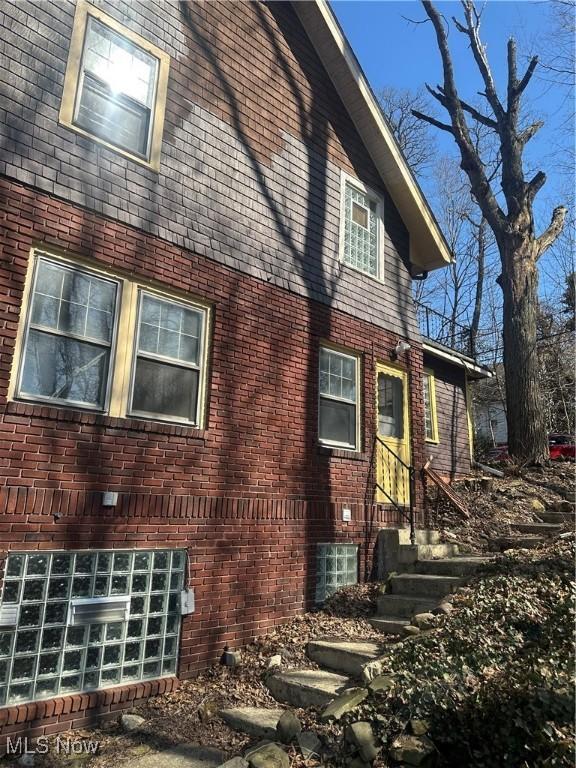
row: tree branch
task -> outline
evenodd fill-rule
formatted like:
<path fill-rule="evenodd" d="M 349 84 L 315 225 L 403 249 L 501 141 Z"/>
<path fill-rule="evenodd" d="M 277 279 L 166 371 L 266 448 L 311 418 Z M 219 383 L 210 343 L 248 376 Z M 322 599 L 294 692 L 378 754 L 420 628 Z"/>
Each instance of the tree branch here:
<path fill-rule="evenodd" d="M 538 63 L 538 57 L 534 56 L 531 60 L 527 69 L 521 81 L 517 84 L 516 89 L 517 96 L 521 95 L 529 83 L 531 79 L 535 69 Z"/>
<path fill-rule="evenodd" d="M 472 190 L 485 216 L 495 230 L 501 227 L 505 220 L 505 216 L 499 205 L 492 189 L 486 177 L 484 168 L 480 158 L 475 150 L 465 116 L 456 87 L 453 64 L 448 44 L 446 32 L 440 15 L 430 0 L 422 0 L 423 6 L 434 27 L 438 46 L 442 61 L 444 80 L 442 91 L 442 97 L 446 100 L 445 107 L 450 115 L 452 126 L 450 131 L 454 136 L 461 153 L 461 167 L 467 174 L 470 180 Z M 434 125 L 428 117 L 422 114 L 421 118 Z M 447 126 L 441 123 L 437 127 L 447 131 Z M 415 113 L 415 117 L 421 117 Z"/>
<path fill-rule="evenodd" d="M 531 205 L 535 197 L 539 191 L 544 185 L 547 179 L 546 174 L 539 170 L 531 180 L 526 186 L 526 194 L 529 202 Z"/>
<path fill-rule="evenodd" d="M 554 209 L 550 224 L 544 232 L 536 241 L 537 259 L 552 245 L 563 230 L 565 218 L 567 214 L 567 209 L 563 206 L 559 206 Z"/>
<path fill-rule="evenodd" d="M 537 121 L 531 125 L 526 129 L 519 134 L 518 137 L 519 142 L 524 145 L 543 127 L 544 123 L 543 121 Z"/>
<path fill-rule="evenodd" d="M 454 129 L 450 125 L 443 123 L 439 121 L 434 118 L 424 114 L 416 110 L 411 110 L 411 113 L 417 118 L 427 122 L 436 127 L 440 129 L 450 133 L 454 136 Z"/>
<path fill-rule="evenodd" d="M 471 105 L 459 98 L 460 107 L 467 112 L 476 120 L 486 126 L 496 131 L 498 127 L 497 122 L 484 115 Z M 442 87 L 440 86 L 435 90 L 426 83 L 426 88 L 430 94 L 442 104 L 447 109 L 447 98 Z"/>
<path fill-rule="evenodd" d="M 478 31 L 480 16 L 475 10 L 472 0 L 462 0 L 467 26 L 462 25 L 455 17 L 453 20 L 458 30 L 469 38 L 473 55 L 478 67 L 486 88 L 486 97 L 499 124 L 505 119 L 505 112 L 499 100 L 496 89 L 483 46 L 480 40 Z"/>

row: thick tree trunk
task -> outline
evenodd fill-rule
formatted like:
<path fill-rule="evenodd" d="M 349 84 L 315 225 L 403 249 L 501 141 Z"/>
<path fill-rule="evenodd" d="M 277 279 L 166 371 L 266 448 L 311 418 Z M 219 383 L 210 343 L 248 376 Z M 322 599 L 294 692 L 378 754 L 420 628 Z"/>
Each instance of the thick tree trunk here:
<path fill-rule="evenodd" d="M 500 244 L 503 270 L 500 279 L 504 300 L 503 313 L 504 362 L 506 393 L 509 453 L 517 459 L 539 464 L 545 462 L 549 456 L 544 410 L 542 406 L 539 382 L 539 365 L 536 340 L 537 334 L 538 278 L 533 239 L 527 238 L 521 244 L 516 237 L 513 242 Z"/>
<path fill-rule="evenodd" d="M 486 219 L 482 217 L 478 226 L 477 237 L 477 276 L 473 315 L 470 330 L 470 353 L 472 357 L 476 357 L 477 351 L 477 337 L 480 324 L 482 305 L 485 274 L 485 260 L 486 244 L 485 237 Z"/>

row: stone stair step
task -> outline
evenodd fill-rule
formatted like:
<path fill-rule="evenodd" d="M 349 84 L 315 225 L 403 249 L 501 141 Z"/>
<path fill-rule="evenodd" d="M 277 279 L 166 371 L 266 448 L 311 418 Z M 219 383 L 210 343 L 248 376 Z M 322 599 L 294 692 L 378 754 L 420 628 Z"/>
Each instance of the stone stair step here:
<path fill-rule="evenodd" d="M 449 558 L 437 560 L 429 559 L 423 559 L 418 561 L 415 565 L 415 571 L 420 574 L 453 576 L 460 577 L 473 575 L 482 566 L 492 561 L 491 557 L 462 557 Z"/>
<path fill-rule="evenodd" d="M 392 619 L 403 618 L 410 619 L 414 614 L 432 611 L 438 604 L 440 600 L 414 595 L 387 594 L 380 596 L 377 600 L 377 612 L 375 618 Z"/>
<path fill-rule="evenodd" d="M 309 658 L 321 666 L 340 673 L 358 678 L 361 674 L 363 665 L 377 658 L 380 654 L 380 647 L 377 643 L 367 642 L 356 642 L 332 640 L 313 640 L 307 644 L 307 654 Z"/>
<path fill-rule="evenodd" d="M 441 542 L 440 532 L 435 530 L 418 529 L 415 531 L 416 537 L 416 544 L 419 545 L 440 544 Z M 410 544 L 410 532 L 409 528 L 398 529 L 399 541 L 400 544 Z"/>
<path fill-rule="evenodd" d="M 268 739 L 274 741 L 276 737 L 276 728 L 278 721 L 285 710 L 280 708 L 270 709 L 255 707 L 238 707 L 221 710 L 219 715 L 229 726 L 235 730 L 257 738 Z"/>
<path fill-rule="evenodd" d="M 561 533 L 563 529 L 563 525 L 547 523 L 512 523 L 511 526 L 512 530 L 526 534 L 538 534 L 552 536 L 558 533 Z"/>
<path fill-rule="evenodd" d="M 435 597 L 438 599 L 454 591 L 460 586 L 464 584 L 464 579 L 460 577 L 436 575 L 418 574 L 403 574 L 391 577 L 389 582 L 392 595 L 415 595 L 423 597 Z"/>
<path fill-rule="evenodd" d="M 398 617 L 395 618 L 391 617 L 387 618 L 373 617 L 367 620 L 376 629 L 380 630 L 384 634 L 388 634 L 393 635 L 402 634 L 404 627 L 410 625 L 410 619 Z"/>
<path fill-rule="evenodd" d="M 273 675 L 267 679 L 266 684 L 273 697 L 278 701 L 287 703 L 294 707 L 306 708 L 311 707 L 323 708 L 333 699 L 345 690 L 351 683 L 350 678 L 322 670 L 303 669 L 284 672 Z"/>
<path fill-rule="evenodd" d="M 531 549 L 535 548 L 545 543 L 547 539 L 541 536 L 510 536 L 506 537 L 500 537 L 491 540 L 492 544 L 500 551 L 505 551 L 509 549 L 514 549 L 518 548 Z"/>
<path fill-rule="evenodd" d="M 430 559 L 452 557 L 458 555 L 458 545 L 451 543 L 445 543 L 441 544 L 434 544 L 400 545 L 398 552 L 398 563 L 410 565 L 422 559 Z"/>
<path fill-rule="evenodd" d="M 558 524 L 570 523 L 574 526 L 576 521 L 573 513 L 551 510 L 545 510 L 547 511 L 538 512 L 537 516 L 547 523 Z"/>

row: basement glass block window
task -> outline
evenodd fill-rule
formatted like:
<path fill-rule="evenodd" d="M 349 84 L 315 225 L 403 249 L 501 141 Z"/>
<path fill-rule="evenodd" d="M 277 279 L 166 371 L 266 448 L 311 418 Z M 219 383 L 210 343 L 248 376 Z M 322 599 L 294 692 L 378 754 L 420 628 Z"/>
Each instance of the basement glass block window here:
<path fill-rule="evenodd" d="M 379 229 L 381 218 L 381 207 L 378 200 L 350 183 L 346 183 L 344 189 L 344 225 L 343 262 L 360 271 L 375 277 L 380 276 L 379 239 Z"/>
<path fill-rule="evenodd" d="M 185 550 L 116 550 L 111 551 L 43 552 L 11 553 L 7 558 L 0 614 L 8 614 L 10 607 L 17 607 L 15 624 L 4 622 L 0 627 L 0 707 L 172 675 L 176 672 L 180 624 L 180 592 L 184 585 Z"/>
<path fill-rule="evenodd" d="M 340 544 L 322 543 L 317 545 L 317 566 L 316 603 L 322 603 L 339 588 L 347 585 L 356 584 L 358 580 L 358 544 Z"/>

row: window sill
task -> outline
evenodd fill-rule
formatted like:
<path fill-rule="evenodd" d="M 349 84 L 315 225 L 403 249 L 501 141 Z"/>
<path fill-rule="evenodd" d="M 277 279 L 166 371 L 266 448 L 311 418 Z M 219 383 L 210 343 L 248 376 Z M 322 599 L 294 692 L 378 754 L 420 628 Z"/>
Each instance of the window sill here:
<path fill-rule="evenodd" d="M 8 401 L 2 409 L 5 414 L 19 416 L 45 419 L 54 421 L 97 426 L 106 429 L 122 429 L 128 432 L 152 433 L 193 438 L 201 442 L 205 442 L 207 430 L 180 424 L 174 424 L 130 417 L 113 417 L 105 414 L 71 408 L 54 406 L 36 403 L 17 401 Z"/>
<path fill-rule="evenodd" d="M 340 448 L 336 448 L 324 445 L 318 445 L 318 454 L 321 455 L 336 458 L 345 459 L 351 461 L 361 461 L 363 462 L 368 461 L 368 457 L 366 453 L 355 451 L 351 449 L 349 450 Z"/>
<path fill-rule="evenodd" d="M 430 439 L 426 438 L 425 441 L 428 444 L 434 445 L 438 445 L 440 441 L 439 439 Z"/>

